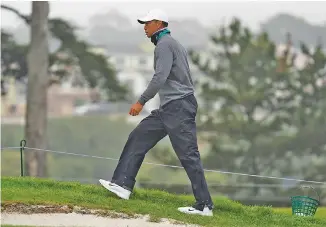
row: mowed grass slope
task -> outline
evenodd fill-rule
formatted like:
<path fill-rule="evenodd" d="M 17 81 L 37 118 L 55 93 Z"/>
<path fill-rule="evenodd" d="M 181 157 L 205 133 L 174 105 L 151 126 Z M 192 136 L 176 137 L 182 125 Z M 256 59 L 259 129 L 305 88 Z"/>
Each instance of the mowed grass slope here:
<path fill-rule="evenodd" d="M 214 217 L 192 216 L 180 213 L 176 210 L 180 206 L 187 206 L 193 204 L 194 200 L 192 196 L 186 196 L 176 195 L 161 191 L 155 190 L 145 190 L 139 189 L 135 191 L 130 200 L 121 200 L 99 185 L 85 185 L 73 182 L 60 182 L 52 180 L 37 179 L 25 177 L 2 177 L 1 181 L 2 191 L 2 203 L 18 202 L 28 204 L 46 204 L 75 205 L 90 208 L 103 209 L 132 214 L 149 214 L 152 220 L 157 220 L 160 218 L 169 218 L 188 223 L 199 224 L 203 226 L 216 227 L 222 226 L 225 227 L 294 227 L 326 227 L 326 218 L 316 215 L 316 217 L 295 217 L 282 211 L 275 212 L 272 208 L 267 207 L 249 206 L 245 206 L 225 198 L 214 198 L 215 206 L 214 213 Z M 322 208 L 317 212 L 323 212 Z"/>

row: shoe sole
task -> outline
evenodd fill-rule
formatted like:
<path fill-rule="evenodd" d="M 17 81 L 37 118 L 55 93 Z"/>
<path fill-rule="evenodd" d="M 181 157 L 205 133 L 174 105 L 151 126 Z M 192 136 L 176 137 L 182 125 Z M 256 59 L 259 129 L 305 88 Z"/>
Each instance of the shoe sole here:
<path fill-rule="evenodd" d="M 115 194 L 119 197 L 126 200 L 129 200 L 129 196 L 128 198 L 124 196 L 123 196 L 121 192 L 111 187 L 109 187 L 105 184 L 107 183 L 100 179 L 99 181 L 101 185 L 111 192 Z M 103 183 L 101 182 L 103 181 Z"/>

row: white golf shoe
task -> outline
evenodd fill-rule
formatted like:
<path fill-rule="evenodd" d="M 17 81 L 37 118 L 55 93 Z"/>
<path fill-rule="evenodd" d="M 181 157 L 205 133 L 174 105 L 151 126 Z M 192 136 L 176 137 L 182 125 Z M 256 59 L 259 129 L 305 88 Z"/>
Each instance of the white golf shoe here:
<path fill-rule="evenodd" d="M 188 214 L 192 214 L 206 216 L 213 216 L 212 208 L 211 210 L 209 207 L 205 206 L 201 211 L 199 208 L 191 207 L 179 207 L 178 210 L 183 213 Z"/>
<path fill-rule="evenodd" d="M 114 183 L 109 182 L 111 181 L 105 181 L 107 180 L 100 179 L 99 181 L 103 187 L 104 187 L 111 192 L 115 194 L 119 197 L 123 199 L 128 200 L 130 196 L 131 193 L 132 192 Z"/>

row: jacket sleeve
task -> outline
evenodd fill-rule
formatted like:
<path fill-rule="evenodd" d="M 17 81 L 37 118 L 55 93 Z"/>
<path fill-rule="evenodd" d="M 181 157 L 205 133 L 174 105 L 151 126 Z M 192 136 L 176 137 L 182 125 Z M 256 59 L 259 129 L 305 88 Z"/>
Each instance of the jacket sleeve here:
<path fill-rule="evenodd" d="M 143 105 L 155 96 L 163 85 L 170 74 L 173 62 L 173 53 L 169 45 L 165 43 L 162 43 L 155 48 L 154 57 L 154 61 L 156 62 L 155 67 L 155 73 L 146 89 L 140 97 L 138 101 L 140 103 Z"/>

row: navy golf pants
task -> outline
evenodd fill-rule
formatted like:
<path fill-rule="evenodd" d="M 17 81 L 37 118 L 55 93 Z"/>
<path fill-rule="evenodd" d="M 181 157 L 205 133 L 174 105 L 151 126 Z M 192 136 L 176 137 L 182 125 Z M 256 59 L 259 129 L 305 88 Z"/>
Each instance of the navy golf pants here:
<path fill-rule="evenodd" d="M 181 99 L 170 101 L 165 105 L 156 110 L 152 111 L 150 115 L 142 120 L 130 134 L 120 157 L 119 161 L 112 178 L 112 182 L 117 184 L 131 191 L 133 190 L 135 183 L 135 179 L 138 172 L 147 152 L 157 144 L 163 138 L 168 135 L 174 149 L 191 182 L 193 192 L 197 203 L 204 204 L 213 205 L 206 181 L 197 144 L 196 125 L 195 119 L 198 107 L 196 99 L 194 95 L 190 95 Z"/>

